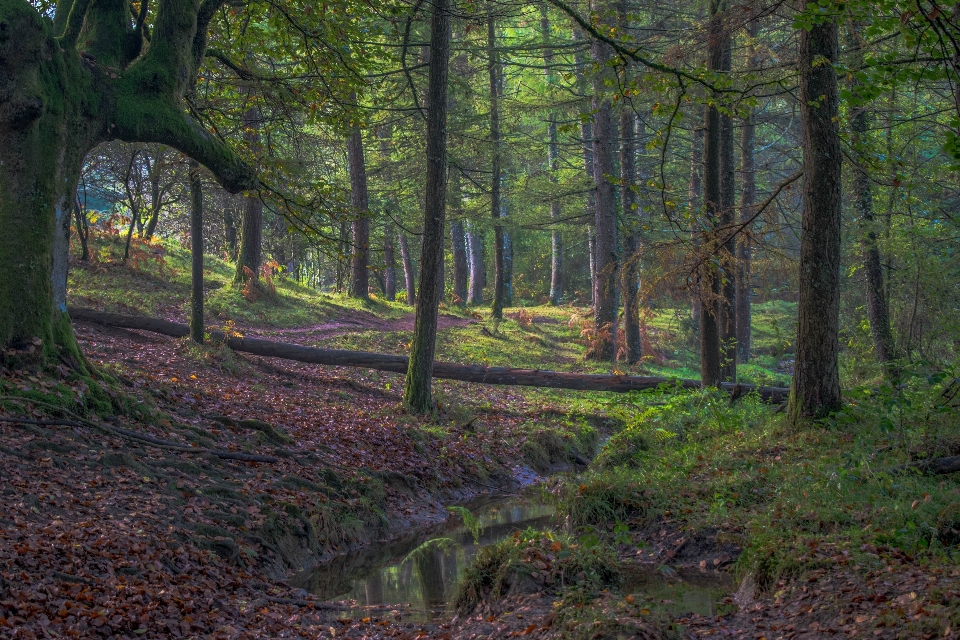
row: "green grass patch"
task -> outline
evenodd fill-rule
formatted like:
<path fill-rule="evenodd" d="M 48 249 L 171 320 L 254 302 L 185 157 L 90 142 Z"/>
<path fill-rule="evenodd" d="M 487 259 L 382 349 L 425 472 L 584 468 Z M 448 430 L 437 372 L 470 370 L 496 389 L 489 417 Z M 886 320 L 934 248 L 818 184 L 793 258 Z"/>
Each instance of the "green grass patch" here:
<path fill-rule="evenodd" d="M 914 375 L 901 387 L 854 391 L 845 409 L 828 421 L 799 430 L 788 427 L 785 417 L 750 397 L 732 406 L 723 394 L 704 392 L 680 394 L 641 413 L 603 447 L 592 472 L 566 484 L 557 497 L 560 509 L 576 526 L 604 530 L 613 522 L 629 522 L 632 532 L 659 521 L 687 531 L 718 531 L 744 546 L 737 570 L 754 574 L 762 587 L 829 562 L 877 563 L 876 548 L 887 547 L 954 563 L 960 556 L 960 478 L 901 472 L 902 465 L 929 457 L 960 454 L 957 410 L 941 403 L 946 378 Z"/>

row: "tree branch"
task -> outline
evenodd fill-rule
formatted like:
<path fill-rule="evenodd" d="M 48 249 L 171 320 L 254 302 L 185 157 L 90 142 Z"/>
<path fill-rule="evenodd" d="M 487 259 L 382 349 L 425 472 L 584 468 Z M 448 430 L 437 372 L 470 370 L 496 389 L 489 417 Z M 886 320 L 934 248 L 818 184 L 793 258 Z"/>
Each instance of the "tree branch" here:
<path fill-rule="evenodd" d="M 259 184 L 255 171 L 239 158 L 225 143 L 186 114 L 180 106 L 180 101 L 158 96 L 145 96 L 137 83 L 130 87 L 123 79 L 117 103 L 117 113 L 111 131 L 113 137 L 129 142 L 153 142 L 165 144 L 175 148 L 203 165 L 215 175 L 224 188 L 233 193 L 258 188 Z"/>

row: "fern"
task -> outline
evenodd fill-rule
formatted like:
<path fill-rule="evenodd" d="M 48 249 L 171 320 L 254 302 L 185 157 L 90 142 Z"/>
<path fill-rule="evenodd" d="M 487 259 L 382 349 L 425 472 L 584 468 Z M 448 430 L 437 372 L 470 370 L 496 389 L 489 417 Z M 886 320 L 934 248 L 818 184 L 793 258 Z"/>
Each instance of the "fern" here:
<path fill-rule="evenodd" d="M 467 509 L 461 506 L 450 506 L 446 509 L 454 514 L 459 515 L 462 519 L 465 527 L 471 534 L 474 540 L 474 544 L 478 544 L 482 525 L 481 521 Z"/>
<path fill-rule="evenodd" d="M 401 565 L 412 559 L 429 551 L 434 548 L 441 551 L 457 545 L 456 541 L 451 538 L 433 538 L 426 541 L 408 553 L 401 562 Z"/>

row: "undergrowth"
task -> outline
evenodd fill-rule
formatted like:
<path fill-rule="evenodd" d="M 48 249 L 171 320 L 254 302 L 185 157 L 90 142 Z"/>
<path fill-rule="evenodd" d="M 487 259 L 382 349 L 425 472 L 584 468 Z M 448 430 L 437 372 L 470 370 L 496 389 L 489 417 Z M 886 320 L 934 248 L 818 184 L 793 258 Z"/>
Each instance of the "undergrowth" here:
<path fill-rule="evenodd" d="M 714 392 L 689 392 L 676 395 L 638 414 L 623 430 L 615 434 L 602 449 L 590 472 L 564 484 L 555 493 L 560 511 L 580 530 L 609 530 L 613 522 L 628 522 L 633 533 L 653 523 L 688 531 L 713 531 L 744 548 L 735 569 L 741 574 L 752 573 L 761 588 L 831 563 L 877 564 L 878 549 L 889 548 L 943 562 L 960 560 L 960 480 L 954 476 L 924 476 L 904 465 L 931 457 L 960 454 L 958 408 L 945 401 L 954 375 L 917 373 L 904 378 L 901 385 L 851 391 L 844 409 L 825 422 L 799 429 L 790 428 L 785 416 L 750 395 L 732 406 L 725 395 Z"/>

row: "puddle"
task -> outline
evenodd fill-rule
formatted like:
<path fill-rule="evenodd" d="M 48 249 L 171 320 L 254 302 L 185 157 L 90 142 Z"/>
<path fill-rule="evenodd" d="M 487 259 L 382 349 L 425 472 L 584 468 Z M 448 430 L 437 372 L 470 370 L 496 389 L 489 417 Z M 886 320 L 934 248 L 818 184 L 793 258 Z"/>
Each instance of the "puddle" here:
<path fill-rule="evenodd" d="M 291 583 L 327 600 L 342 602 L 355 602 L 355 608 L 344 612 L 344 617 L 352 617 L 388 614 L 416 622 L 427 622 L 448 615 L 461 573 L 479 550 L 471 533 L 464 527 L 451 524 L 445 529 L 436 529 L 426 534 L 388 545 L 364 549 L 357 554 L 339 559 L 295 576 Z M 493 544 L 510 536 L 515 531 L 532 527 L 542 529 L 555 527 L 554 508 L 535 499 L 515 497 L 489 497 L 466 505 L 482 525 L 478 546 Z M 405 561 L 409 553 L 429 539 L 448 538 L 452 543 L 434 544 Z"/>
<path fill-rule="evenodd" d="M 471 533 L 465 527 L 449 524 L 391 544 L 375 545 L 295 575 L 289 582 L 294 586 L 301 587 L 325 600 L 347 605 L 340 617 L 383 617 L 412 622 L 430 622 L 452 615 L 451 605 L 461 573 L 477 553 L 478 547 Z M 624 569 L 623 594 L 634 594 L 635 601 L 650 609 L 677 615 L 692 613 L 719 615 L 733 610 L 735 605 L 720 602 L 735 590 L 727 574 L 692 570 L 655 569 L 648 565 L 626 565 Z M 557 528 L 553 507 L 533 498 L 518 496 L 501 497 L 487 496 L 466 505 L 482 525 L 478 546 L 493 544 L 510 536 L 515 531 L 531 527 L 541 529 Z M 432 545 L 411 555 L 412 551 L 427 541 L 445 537 L 449 542 Z"/>
<path fill-rule="evenodd" d="M 623 594 L 634 594 L 635 602 L 652 610 L 663 611 L 674 616 L 693 613 L 708 616 L 724 615 L 736 610 L 736 604 L 721 602 L 725 597 L 730 596 L 736 588 L 729 574 L 713 571 L 702 571 L 695 569 L 682 569 L 678 571 L 668 567 L 659 570 L 649 565 L 629 565 L 622 568 L 624 576 L 622 587 Z"/>

